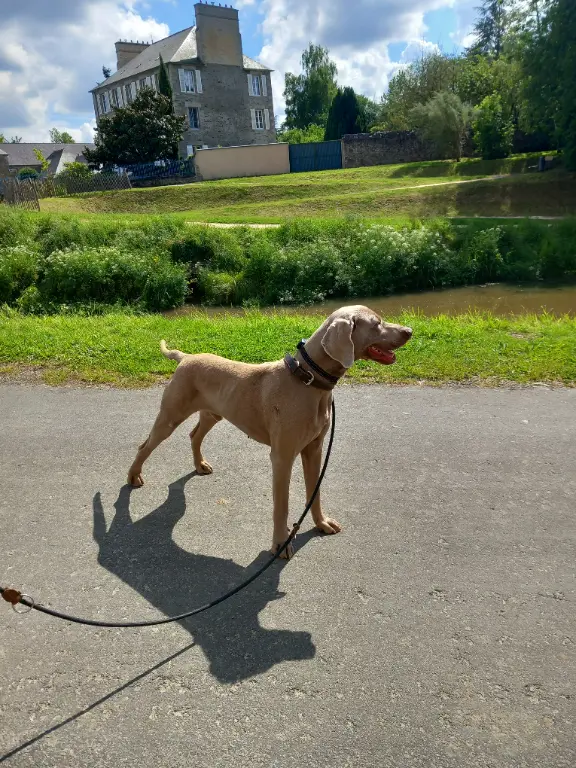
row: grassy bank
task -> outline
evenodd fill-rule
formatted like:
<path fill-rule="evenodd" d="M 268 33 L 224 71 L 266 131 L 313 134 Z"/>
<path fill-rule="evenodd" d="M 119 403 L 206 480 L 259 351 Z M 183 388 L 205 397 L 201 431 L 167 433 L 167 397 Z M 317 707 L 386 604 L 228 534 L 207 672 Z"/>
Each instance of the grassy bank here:
<path fill-rule="evenodd" d="M 189 352 L 210 352 L 253 363 L 277 359 L 294 349 L 298 339 L 312 334 L 324 317 L 279 315 L 267 316 L 258 313 L 210 318 L 203 315 L 170 319 L 157 315 L 130 316 L 119 314 L 90 317 L 67 315 L 33 317 L 7 312 L 0 314 L 0 377 L 16 377 L 34 372 L 45 382 L 55 384 L 70 381 L 137 387 L 150 385 L 168 378 L 175 366 L 159 353 L 159 339 L 165 338 L 170 346 Z M 398 364 L 388 367 L 361 361 L 349 372 L 348 381 L 360 382 L 415 383 L 470 382 L 492 384 L 503 382 L 554 382 L 570 385 L 576 384 L 576 319 L 528 316 L 516 319 L 498 319 L 488 315 L 426 318 L 406 315 L 397 320 L 414 328 L 414 338 L 398 355 Z"/>
<path fill-rule="evenodd" d="M 537 155 L 494 161 L 473 160 L 425 162 L 303 174 L 236 179 L 176 186 L 126 190 L 44 200 L 41 205 L 44 211 L 54 213 L 98 214 L 177 214 L 189 221 L 218 222 L 280 222 L 297 217 L 324 217 L 349 213 L 367 217 L 448 215 L 455 216 L 558 215 L 576 213 L 576 185 L 573 177 L 559 169 L 542 174 L 534 173 Z M 502 174 L 511 174 L 506 178 L 470 184 L 457 182 L 476 180 Z"/>
<path fill-rule="evenodd" d="M 551 222 L 525 221 L 510 222 L 429 220 L 393 227 L 361 219 L 297 220 L 272 230 L 224 229 L 188 225 L 175 217 L 93 219 L 7 212 L 0 213 L 0 305 L 4 302 L 30 313 L 57 312 L 63 304 L 120 304 L 150 311 L 180 307 L 187 298 L 197 303 L 250 306 L 313 303 L 332 297 L 348 304 L 358 296 L 376 296 L 446 287 L 508 281 L 569 280 L 576 278 L 576 219 Z"/>

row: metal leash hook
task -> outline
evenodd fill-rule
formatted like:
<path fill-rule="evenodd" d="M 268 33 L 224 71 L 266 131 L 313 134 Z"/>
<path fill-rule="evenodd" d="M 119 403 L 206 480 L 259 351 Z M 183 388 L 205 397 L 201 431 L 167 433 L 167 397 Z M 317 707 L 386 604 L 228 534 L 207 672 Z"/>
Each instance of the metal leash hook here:
<path fill-rule="evenodd" d="M 11 603 L 14 611 L 19 614 L 29 613 L 32 609 L 57 618 L 74 623 L 91 626 L 119 628 L 154 626 L 180 621 L 203 612 L 218 605 L 244 589 L 261 575 L 278 559 L 291 543 L 313 504 L 319 492 L 327 468 L 331 453 L 335 434 L 335 405 L 332 399 L 332 420 L 329 440 L 323 465 L 316 485 L 311 497 L 298 521 L 294 524 L 292 530 L 284 543 L 268 561 L 251 576 L 237 586 L 218 598 L 206 604 L 182 614 L 161 619 L 143 621 L 121 622 L 100 621 L 78 617 L 58 611 L 37 603 L 28 595 L 24 594 L 13 588 L 4 587 L 0 586 L 0 594 L 5 601 Z M 24 606 L 28 610 L 16 610 L 18 604 Z"/>

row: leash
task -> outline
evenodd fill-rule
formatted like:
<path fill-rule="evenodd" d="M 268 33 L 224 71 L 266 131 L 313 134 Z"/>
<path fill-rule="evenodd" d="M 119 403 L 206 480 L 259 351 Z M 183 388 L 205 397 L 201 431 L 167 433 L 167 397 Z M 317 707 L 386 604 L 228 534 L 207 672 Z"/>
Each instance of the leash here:
<path fill-rule="evenodd" d="M 323 465 L 318 480 L 311 497 L 298 521 L 294 525 L 287 539 L 274 555 L 255 573 L 239 585 L 218 598 L 201 606 L 181 614 L 156 620 L 124 622 L 100 621 L 78 617 L 58 611 L 37 603 L 28 595 L 22 593 L 15 589 L 0 586 L 0 593 L 3 599 L 12 604 L 13 609 L 20 614 L 27 613 L 31 610 L 35 610 L 45 614 L 77 624 L 100 627 L 117 628 L 143 627 L 160 625 L 180 621 L 204 612 L 222 603 L 243 590 L 263 574 L 283 553 L 293 540 L 310 510 L 319 492 L 330 459 L 335 433 L 335 405 L 332 399 L 332 413 L 330 437 Z M 16 610 L 18 604 L 25 606 L 28 611 Z"/>

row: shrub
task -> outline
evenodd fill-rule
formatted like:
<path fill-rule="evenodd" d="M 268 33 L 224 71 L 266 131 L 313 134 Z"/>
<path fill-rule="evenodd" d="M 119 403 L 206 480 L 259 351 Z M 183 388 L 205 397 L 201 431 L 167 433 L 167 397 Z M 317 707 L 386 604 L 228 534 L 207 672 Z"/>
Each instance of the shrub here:
<path fill-rule="evenodd" d="M 38 274 L 38 254 L 30 248 L 24 245 L 18 245 L 0 250 L 0 303 L 12 303 L 30 286 L 36 281 Z"/>
<path fill-rule="evenodd" d="M 55 252 L 46 258 L 43 276 L 38 287 L 45 301 L 70 303 L 91 301 L 113 303 L 119 301 L 126 303 L 141 303 L 149 310 L 164 310 L 179 306 L 184 302 L 187 289 L 186 269 L 181 265 L 173 264 L 166 259 L 148 254 L 137 255 L 124 252 L 114 247 L 100 247 Z"/>
<path fill-rule="evenodd" d="M 0 248 L 23 244 L 31 245 L 36 236 L 36 221 L 30 214 L 12 209 L 7 206 L 0 207 Z"/>
<path fill-rule="evenodd" d="M 232 274 L 224 272 L 216 272 L 206 268 L 200 267 L 197 281 L 199 294 L 203 296 L 206 303 L 212 305 L 229 305 L 235 302 L 236 297 L 239 275 Z"/>
<path fill-rule="evenodd" d="M 39 178 L 39 174 L 34 168 L 28 167 L 23 167 L 18 173 L 18 179 L 22 181 L 25 180 L 35 180 Z"/>

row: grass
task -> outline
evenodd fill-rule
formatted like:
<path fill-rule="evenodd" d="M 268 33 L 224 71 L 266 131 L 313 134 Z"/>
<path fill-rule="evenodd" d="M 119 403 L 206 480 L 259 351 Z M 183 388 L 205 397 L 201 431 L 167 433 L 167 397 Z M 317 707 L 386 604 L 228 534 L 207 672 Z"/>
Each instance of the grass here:
<path fill-rule="evenodd" d="M 537 164 L 537 155 L 524 155 L 499 161 L 465 160 L 460 163 L 441 161 L 414 163 L 312 173 L 236 179 L 175 186 L 125 190 L 42 200 L 42 210 L 53 213 L 96 214 L 176 214 L 189 221 L 217 222 L 278 223 L 296 217 L 328 217 L 352 214 L 373 217 L 448 215 L 453 216 L 560 215 L 576 213 L 576 178 L 557 169 L 543 174 L 531 173 Z M 507 178 L 469 184 L 449 184 L 453 182 L 481 179 L 500 174 L 512 174 Z"/>
<path fill-rule="evenodd" d="M 133 387 L 149 386 L 165 379 L 174 371 L 174 364 L 159 353 L 159 339 L 166 338 L 169 346 L 189 352 L 209 352 L 252 363 L 278 359 L 294 348 L 298 339 L 311 335 L 324 317 L 251 313 L 241 316 L 224 315 L 210 318 L 203 314 L 185 317 L 167 318 L 160 315 L 134 315 L 112 314 L 95 317 L 68 315 L 36 317 L 7 312 L 0 316 L 0 376 L 17 377 L 34 370 L 48 383 L 78 382 Z M 458 317 L 432 317 L 405 315 L 397 319 L 414 327 L 414 338 L 398 355 L 398 364 L 388 367 L 361 361 L 349 371 L 348 380 L 354 382 L 411 383 L 471 382 L 495 385 L 502 382 L 548 382 L 576 385 L 576 319 L 528 316 L 510 319 L 470 314 Z"/>

